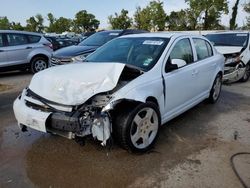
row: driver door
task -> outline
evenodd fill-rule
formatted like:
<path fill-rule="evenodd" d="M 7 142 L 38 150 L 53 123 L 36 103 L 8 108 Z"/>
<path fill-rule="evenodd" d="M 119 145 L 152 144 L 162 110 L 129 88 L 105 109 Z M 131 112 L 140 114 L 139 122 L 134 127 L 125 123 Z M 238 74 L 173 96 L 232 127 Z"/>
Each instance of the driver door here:
<path fill-rule="evenodd" d="M 196 63 L 194 63 L 194 59 L 193 50 L 190 39 L 188 38 L 183 38 L 175 42 L 168 56 L 163 75 L 165 84 L 165 111 L 164 115 L 163 120 L 167 121 L 180 114 L 186 110 L 192 104 L 193 100 L 198 94 L 197 90 L 195 89 L 197 80 L 198 81 L 196 73 L 195 75 L 196 67 Z M 169 70 L 170 64 L 172 59 L 180 59 L 185 60 L 187 64 L 179 69 Z"/>

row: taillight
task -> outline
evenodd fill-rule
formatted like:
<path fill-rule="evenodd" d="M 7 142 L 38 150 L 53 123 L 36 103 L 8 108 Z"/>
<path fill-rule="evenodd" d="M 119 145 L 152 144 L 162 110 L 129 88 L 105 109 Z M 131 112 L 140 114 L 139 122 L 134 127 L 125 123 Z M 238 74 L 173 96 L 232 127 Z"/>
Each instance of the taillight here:
<path fill-rule="evenodd" d="M 47 44 L 43 44 L 43 45 L 48 47 L 52 49 L 53 51 L 53 47 L 52 43 L 45 43 Z"/>

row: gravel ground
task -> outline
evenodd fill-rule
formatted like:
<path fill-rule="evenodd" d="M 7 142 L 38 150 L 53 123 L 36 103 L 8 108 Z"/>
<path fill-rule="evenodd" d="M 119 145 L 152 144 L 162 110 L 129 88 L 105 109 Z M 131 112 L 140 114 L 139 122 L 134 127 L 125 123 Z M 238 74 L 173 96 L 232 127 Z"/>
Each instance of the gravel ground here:
<path fill-rule="evenodd" d="M 152 152 L 142 155 L 135 155 L 121 149 L 115 143 L 112 150 L 102 147 L 97 143 L 90 139 L 83 148 L 73 141 L 60 137 L 31 130 L 25 133 L 21 133 L 13 116 L 12 103 L 24 87 L 29 84 L 31 75 L 22 73 L 0 74 L 0 84 L 11 85 L 10 89 L 0 92 L 0 187 L 124 187 L 212 187 L 229 188 L 242 187 L 230 166 L 230 157 L 236 152 L 250 152 L 250 82 L 223 86 L 221 97 L 217 104 L 213 105 L 202 103 L 182 115 L 171 121 L 161 128 L 158 142 Z M 250 187 L 250 155 L 242 155 L 235 158 L 235 166 L 244 180 Z M 239 134 L 235 140 L 235 130 Z"/>

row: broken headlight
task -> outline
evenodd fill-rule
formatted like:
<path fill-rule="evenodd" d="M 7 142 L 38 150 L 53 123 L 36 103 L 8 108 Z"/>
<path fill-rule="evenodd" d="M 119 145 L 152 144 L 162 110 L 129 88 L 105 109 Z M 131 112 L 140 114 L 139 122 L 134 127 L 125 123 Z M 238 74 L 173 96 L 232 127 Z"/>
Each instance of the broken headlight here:
<path fill-rule="evenodd" d="M 234 57 L 227 58 L 225 62 L 226 65 L 234 64 L 234 65 L 239 63 L 241 60 L 241 59 L 240 55 L 238 55 Z"/>

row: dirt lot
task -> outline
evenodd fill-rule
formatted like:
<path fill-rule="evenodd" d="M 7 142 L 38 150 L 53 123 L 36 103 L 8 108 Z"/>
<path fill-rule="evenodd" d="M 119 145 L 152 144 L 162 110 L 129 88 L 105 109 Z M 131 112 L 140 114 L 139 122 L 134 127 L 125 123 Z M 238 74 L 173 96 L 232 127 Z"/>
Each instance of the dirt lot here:
<path fill-rule="evenodd" d="M 28 85 L 31 75 L 14 73 L 0 75 L 0 83 L 13 86 L 9 89 L 0 93 L 0 187 L 214 187 L 231 188 L 242 187 L 239 181 L 232 170 L 230 163 L 230 156 L 238 152 L 250 152 L 250 83 L 239 83 L 224 87 L 220 99 L 217 104 L 213 105 L 202 103 L 170 122 L 160 130 L 160 137 L 153 151 L 143 155 L 135 155 L 121 149 L 116 144 L 110 151 L 90 139 L 83 148 L 74 142 L 60 137 L 33 131 L 21 133 L 13 116 L 12 103 L 24 87 Z M 250 155 L 243 155 L 235 158 L 236 167 L 243 179 L 250 187 Z M 234 136 L 236 130 L 238 134 L 236 141 Z"/>

